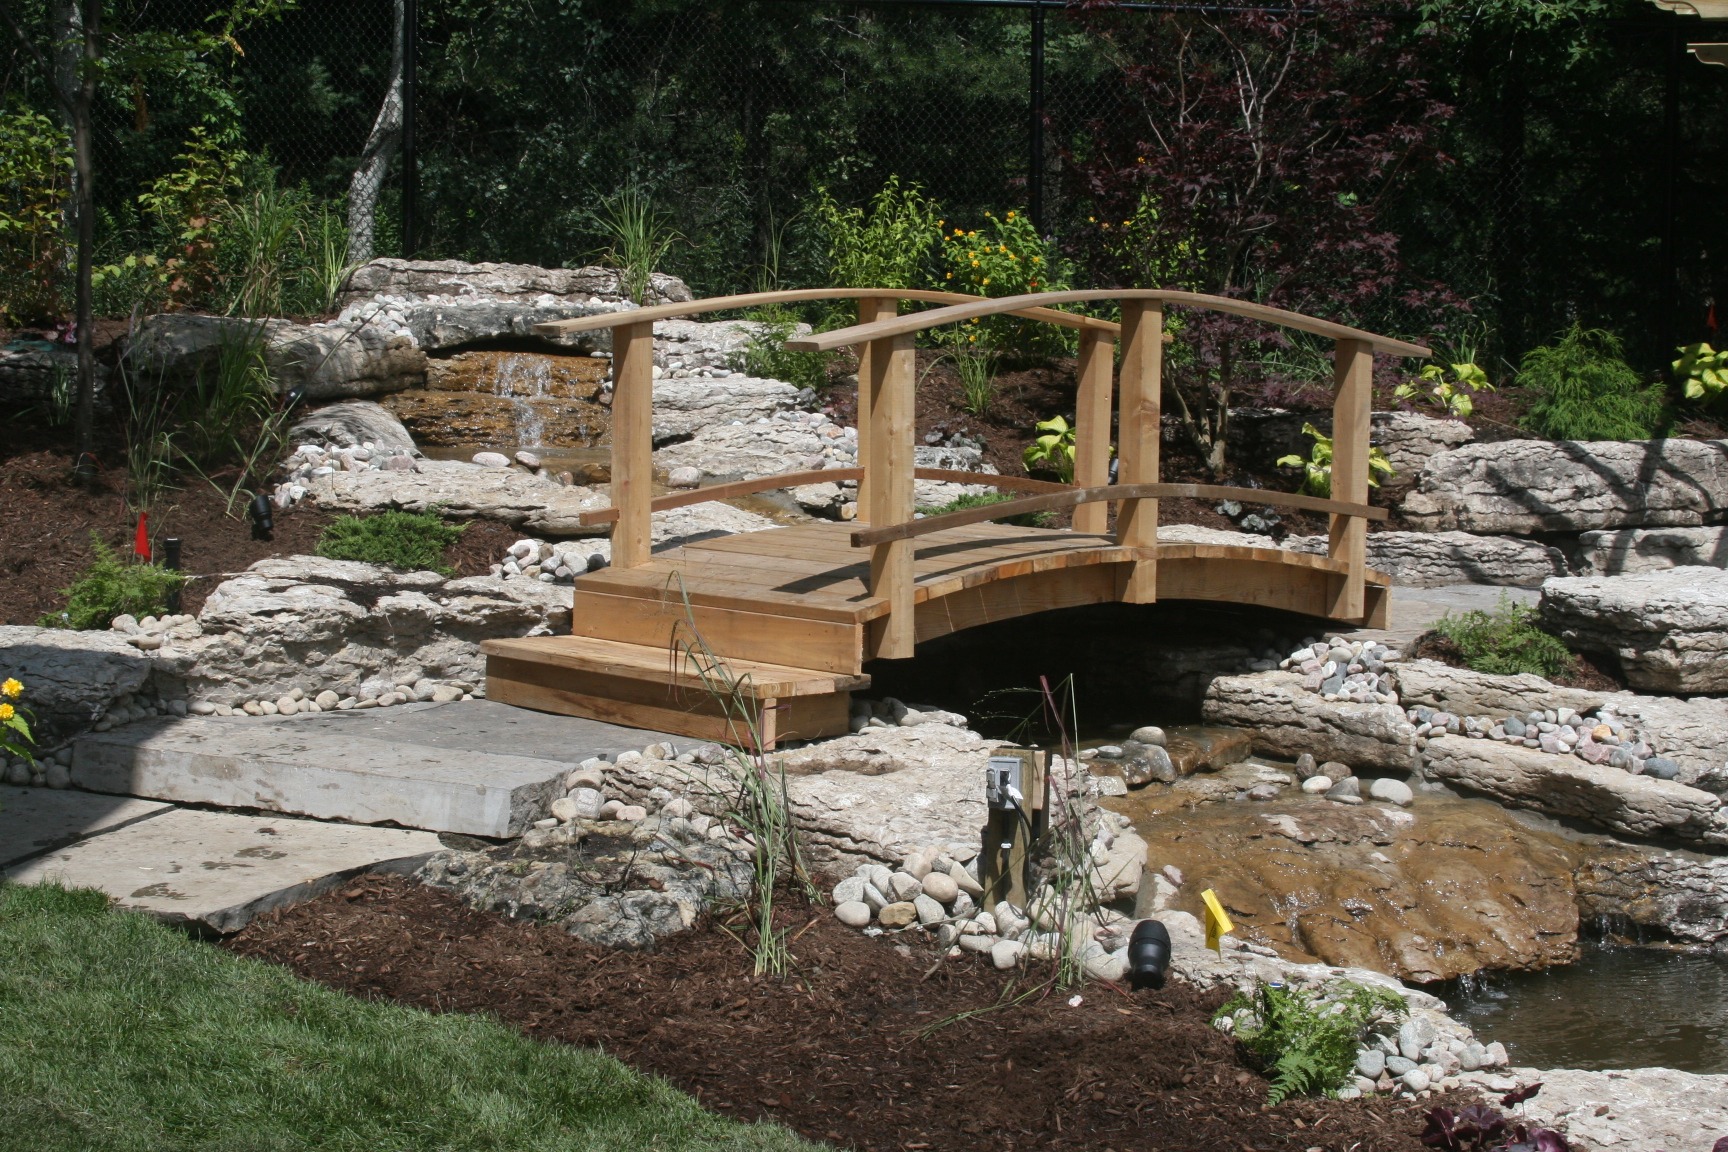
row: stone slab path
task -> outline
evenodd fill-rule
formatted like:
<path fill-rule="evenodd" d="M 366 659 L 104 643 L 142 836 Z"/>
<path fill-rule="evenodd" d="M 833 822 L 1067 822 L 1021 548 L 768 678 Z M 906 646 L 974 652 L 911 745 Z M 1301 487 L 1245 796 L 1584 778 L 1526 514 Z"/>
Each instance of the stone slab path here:
<path fill-rule="evenodd" d="M 9 866 L 106 830 L 113 829 L 169 811 L 171 804 L 122 796 L 97 796 L 81 792 L 0 785 L 0 867 Z"/>
<path fill-rule="evenodd" d="M 498 838 L 518 836 L 546 813 L 552 800 L 563 794 L 564 774 L 586 758 L 637 749 L 668 736 L 581 719 L 541 714 L 482 700 L 287 717 L 165 718 L 136 723 L 78 740 L 72 767 L 73 784 L 88 791 L 287 813 L 366 824 L 391 823 L 406 827 Z"/>
<path fill-rule="evenodd" d="M 236 931 L 262 912 L 305 900 L 363 871 L 411 871 L 442 845 L 434 833 L 180 808 L 168 808 L 8 868 L 7 878 L 25 884 L 54 880 L 69 886 L 99 888 L 125 907 L 144 911 L 171 922 L 190 922 L 222 934 Z M 111 797 L 63 791 L 62 826 L 68 821 L 65 813 L 83 808 L 86 820 L 100 823 L 114 807 Z"/>

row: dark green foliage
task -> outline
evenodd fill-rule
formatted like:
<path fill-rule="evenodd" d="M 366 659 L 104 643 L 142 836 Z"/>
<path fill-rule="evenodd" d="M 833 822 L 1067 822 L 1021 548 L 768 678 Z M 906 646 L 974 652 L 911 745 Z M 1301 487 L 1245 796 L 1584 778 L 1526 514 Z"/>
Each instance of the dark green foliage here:
<path fill-rule="evenodd" d="M 1004 503 L 1019 498 L 1014 494 L 1002 492 L 990 492 L 977 495 L 962 495 L 944 505 L 918 509 L 924 516 L 935 516 L 952 512 Z M 1041 511 L 1003 518 L 1003 522 L 1025 527 L 1045 527 L 1055 518 L 1050 511 Z"/>
<path fill-rule="evenodd" d="M 64 611 L 41 618 L 41 626 L 86 630 L 107 628 L 116 617 L 125 614 L 141 617 L 167 613 L 169 593 L 183 584 L 185 577 L 181 574 L 153 564 L 129 563 L 123 561 L 93 532 L 90 537 L 96 560 L 72 585 L 62 591 L 68 602 Z"/>
<path fill-rule="evenodd" d="M 795 314 L 782 307 L 768 307 L 751 312 L 749 317 L 758 327 L 733 366 L 753 377 L 783 381 L 799 387 L 820 391 L 827 386 L 826 355 L 822 353 L 788 351 L 784 345 L 793 335 L 799 322 Z"/>
<path fill-rule="evenodd" d="M 1402 998 L 1388 990 L 1345 981 L 1334 984 L 1321 993 L 1261 983 L 1251 997 L 1238 993 L 1215 1013 L 1214 1020 L 1227 1017 L 1234 1021 L 1234 1035 L 1273 1079 L 1268 1101 L 1273 1106 L 1293 1095 L 1315 1095 L 1333 1091 L 1347 1083 L 1362 1036 L 1376 1020 L 1401 1018 L 1406 1010 Z"/>
<path fill-rule="evenodd" d="M 1474 610 L 1455 616 L 1448 614 L 1436 623 L 1434 630 L 1457 646 L 1468 668 L 1481 672 L 1507 675 L 1530 673 L 1549 678 L 1564 674 L 1573 666 L 1573 657 L 1562 641 L 1537 627 L 1534 608 L 1515 603 L 1503 597 L 1493 613 Z"/>
<path fill-rule="evenodd" d="M 324 529 L 317 546 L 317 554 L 327 558 L 362 562 L 412 571 L 431 571 L 449 576 L 454 570 L 443 561 L 444 551 L 459 539 L 468 524 L 450 525 L 433 512 L 417 513 L 389 511 L 364 518 L 343 516 Z"/>
<path fill-rule="evenodd" d="M 1644 381 L 1623 359 L 1620 338 L 1605 330 L 1586 330 L 1575 324 L 1553 344 L 1534 348 L 1523 357 L 1516 382 L 1533 397 L 1524 421 L 1525 426 L 1543 436 L 1558 440 L 1636 440 L 1654 437 L 1663 424 L 1662 386 Z"/>

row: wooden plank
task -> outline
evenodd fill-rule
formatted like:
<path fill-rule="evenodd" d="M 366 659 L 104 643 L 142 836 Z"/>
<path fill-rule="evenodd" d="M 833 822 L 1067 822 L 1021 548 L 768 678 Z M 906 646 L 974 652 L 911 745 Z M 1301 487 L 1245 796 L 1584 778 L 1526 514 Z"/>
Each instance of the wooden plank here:
<path fill-rule="evenodd" d="M 1124 486 L 1157 483 L 1160 477 L 1163 304 L 1158 301 L 1131 301 L 1123 303 L 1123 349 L 1121 366 L 1118 483 Z M 1127 573 L 1122 595 L 1126 603 L 1150 603 L 1157 595 L 1157 532 L 1160 505 L 1156 498 L 1123 499 L 1118 510 L 1116 537 L 1119 544 L 1145 550 L 1145 554 Z"/>
<path fill-rule="evenodd" d="M 922 641 L 990 623 L 1062 608 L 1112 602 L 1118 598 L 1118 578 L 1116 565 L 1102 564 L 1080 568 L 1036 573 L 1024 577 L 987 583 L 929 601 L 918 607 L 917 638 Z"/>
<path fill-rule="evenodd" d="M 852 596 L 826 596 L 810 592 L 778 591 L 765 587 L 763 582 L 747 579 L 754 574 L 744 570 L 734 579 L 687 577 L 678 585 L 613 582 L 578 583 L 576 601 L 588 595 L 620 596 L 665 606 L 668 611 L 681 612 L 686 601 L 695 606 L 761 613 L 813 621 L 849 625 L 877 614 L 860 579 Z"/>
<path fill-rule="evenodd" d="M 1038 293 L 960 303 L 870 324 L 825 332 L 785 342 L 786 349 L 798 351 L 830 351 L 871 341 L 914 334 L 932 328 L 995 315 L 1016 312 L 1039 305 L 1143 301 L 1206 309 L 1339 340 L 1366 342 L 1374 352 L 1400 356 L 1427 357 L 1432 353 L 1425 347 L 1302 314 L 1240 300 L 1190 292 L 1158 289 L 1104 289 Z"/>
<path fill-rule="evenodd" d="M 862 466 L 871 460 L 868 447 L 872 430 L 870 421 L 866 416 L 875 403 L 875 390 L 880 375 L 872 369 L 872 358 L 876 350 L 868 344 L 858 348 L 858 392 L 855 405 L 857 433 L 858 437 L 855 458 Z M 865 297 L 856 302 L 859 325 L 873 323 L 896 316 L 899 310 L 899 301 Z M 870 479 L 867 468 L 861 468 L 856 504 L 860 515 L 865 515 L 869 505 Z"/>
<path fill-rule="evenodd" d="M 866 462 L 870 503 L 860 511 L 877 527 L 900 526 L 911 522 L 914 511 L 915 348 L 911 335 L 879 342 L 871 351 L 872 373 L 869 446 L 870 454 Z M 873 657 L 893 659 L 911 657 L 915 645 L 913 545 L 907 536 L 881 542 L 872 551 L 870 587 L 872 595 L 888 601 L 889 615 L 872 625 Z"/>
<path fill-rule="evenodd" d="M 761 492 L 810 484 L 861 479 L 862 470 L 855 468 L 800 471 L 725 483 L 654 497 L 650 506 L 653 513 L 706 502 L 728 500 Z M 615 522 L 619 515 L 617 507 L 606 507 L 578 514 L 578 523 L 583 526 L 594 526 Z"/>
<path fill-rule="evenodd" d="M 687 618 L 683 605 L 662 604 L 643 598 L 578 591 L 573 613 L 573 634 L 667 648 L 676 637 L 684 638 L 693 626 L 717 654 L 749 660 L 853 674 L 863 671 L 862 627 L 858 625 L 692 604 Z"/>
<path fill-rule="evenodd" d="M 765 748 L 770 750 L 782 743 L 794 740 L 812 740 L 845 735 L 850 732 L 850 692 L 827 695 L 804 696 L 768 701 L 761 712 Z"/>
<path fill-rule="evenodd" d="M 706 691 L 705 669 L 709 678 L 739 684 L 755 697 L 786 697 L 829 694 L 868 686 L 868 677 L 719 657 L 712 666 L 698 653 L 652 648 L 619 642 L 572 636 L 547 636 L 483 641 L 481 649 L 488 656 L 494 655 L 578 671 L 600 672 L 672 688 Z"/>
<path fill-rule="evenodd" d="M 1077 377 L 1077 400 L 1075 434 L 1074 484 L 1083 489 L 1109 484 L 1112 374 L 1114 369 L 1114 343 L 1098 332 L 1083 332 L 1080 337 Z M 1073 530 L 1078 533 L 1103 533 L 1107 527 L 1109 510 L 1106 503 L 1096 502 L 1075 507 L 1072 519 Z"/>
<path fill-rule="evenodd" d="M 619 328 L 614 335 L 613 374 L 611 499 L 619 514 L 612 531 L 611 564 L 626 569 L 647 562 L 651 553 L 653 325 L 639 322 Z"/>
<path fill-rule="evenodd" d="M 718 311 L 742 310 L 768 305 L 850 299 L 881 299 L 943 304 L 963 303 L 983 299 L 972 295 L 931 290 L 863 288 L 819 288 L 742 294 L 654 306 L 538 324 L 533 329 L 537 336 L 559 336 L 606 329 L 634 323 L 648 323 Z M 1030 306 L 1017 313 L 1027 318 L 1064 327 L 1115 333 L 1118 325 L 1094 317 L 1037 306 Z"/>
<path fill-rule="evenodd" d="M 1363 341 L 1338 340 L 1335 350 L 1335 397 L 1333 429 L 1332 495 L 1355 504 L 1367 504 L 1369 487 L 1369 446 L 1373 348 Z M 1339 583 L 1328 615 L 1336 619 L 1361 620 L 1366 613 L 1364 574 L 1366 567 L 1366 521 L 1341 510 L 1330 516 L 1328 556 L 1346 563 L 1348 571 Z"/>

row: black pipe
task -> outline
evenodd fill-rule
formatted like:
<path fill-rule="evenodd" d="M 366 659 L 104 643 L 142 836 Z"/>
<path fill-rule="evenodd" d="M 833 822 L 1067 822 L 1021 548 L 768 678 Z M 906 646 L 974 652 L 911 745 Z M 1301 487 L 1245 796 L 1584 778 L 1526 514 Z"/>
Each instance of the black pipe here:
<path fill-rule="evenodd" d="M 1027 180 L 1028 210 L 1035 228 L 1042 234 L 1045 226 L 1044 197 L 1044 66 L 1045 26 L 1043 5 L 1039 4 L 1032 8 L 1030 65 L 1029 122 L 1029 146 Z"/>
<path fill-rule="evenodd" d="M 1157 990 L 1163 986 L 1171 955 L 1171 941 L 1167 930 L 1161 922 L 1154 920 L 1144 920 L 1134 928 L 1128 947 L 1129 973 L 1131 987 L 1135 990 L 1147 987 Z"/>
<path fill-rule="evenodd" d="M 404 258 L 412 259 L 417 249 L 417 206 L 418 180 L 416 134 L 417 40 L 418 7 L 417 0 L 404 0 L 402 100 L 403 104 L 402 167 L 402 245 Z"/>
<path fill-rule="evenodd" d="M 168 537 L 163 540 L 165 556 L 165 566 L 168 570 L 178 572 L 181 568 L 181 539 L 177 537 Z M 177 585 L 168 591 L 166 598 L 166 606 L 170 614 L 179 614 L 181 607 L 181 588 Z"/>
<path fill-rule="evenodd" d="M 1663 342 L 1660 359 L 1665 364 L 1682 338 L 1677 327 L 1680 293 L 1678 265 L 1679 164 L 1680 144 L 1680 88 L 1685 49 L 1679 19 L 1670 20 L 1665 82 L 1664 105 L 1663 226 L 1661 241 L 1661 293 L 1664 300 L 1660 320 Z"/>

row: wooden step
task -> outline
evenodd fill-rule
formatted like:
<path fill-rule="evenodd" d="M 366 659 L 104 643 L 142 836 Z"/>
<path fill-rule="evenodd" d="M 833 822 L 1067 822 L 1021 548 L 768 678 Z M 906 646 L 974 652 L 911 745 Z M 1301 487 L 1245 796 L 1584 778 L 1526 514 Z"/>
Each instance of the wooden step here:
<path fill-rule="evenodd" d="M 848 732 L 851 691 L 869 685 L 868 676 L 707 655 L 661 647 L 573 635 L 485 641 L 481 647 L 487 658 L 487 694 L 490 699 L 535 710 L 583 717 L 738 745 L 759 742 L 765 750 L 790 739 L 809 740 Z"/>

